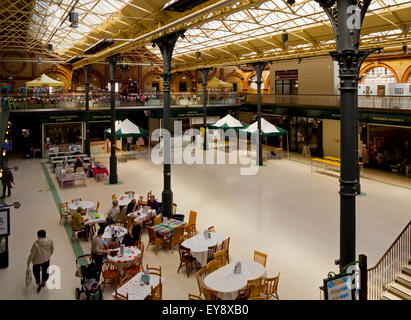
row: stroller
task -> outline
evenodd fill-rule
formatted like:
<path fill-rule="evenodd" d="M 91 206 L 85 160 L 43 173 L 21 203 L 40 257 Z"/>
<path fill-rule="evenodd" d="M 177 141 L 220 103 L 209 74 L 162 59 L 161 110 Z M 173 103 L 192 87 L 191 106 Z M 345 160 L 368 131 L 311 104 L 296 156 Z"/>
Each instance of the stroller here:
<path fill-rule="evenodd" d="M 92 255 L 86 254 L 87 255 L 80 256 L 76 258 L 76 268 L 77 266 L 76 276 L 81 278 L 81 289 L 77 288 L 75 290 L 75 295 L 77 300 L 80 299 L 81 293 L 85 293 L 88 301 L 92 297 L 95 299 L 102 300 L 103 298 L 100 281 L 100 270 L 99 266 L 92 261 Z M 82 260 L 86 260 L 89 264 L 83 265 L 79 262 Z"/>

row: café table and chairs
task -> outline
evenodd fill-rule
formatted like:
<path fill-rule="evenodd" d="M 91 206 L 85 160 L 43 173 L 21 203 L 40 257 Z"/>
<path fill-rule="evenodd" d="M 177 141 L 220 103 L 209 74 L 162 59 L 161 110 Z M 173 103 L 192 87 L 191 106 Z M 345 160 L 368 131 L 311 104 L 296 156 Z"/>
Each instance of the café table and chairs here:
<path fill-rule="evenodd" d="M 247 288 L 247 281 L 266 277 L 266 270 L 264 266 L 258 262 L 246 260 L 242 260 L 241 263 L 240 273 L 235 273 L 236 262 L 231 263 L 224 266 L 207 275 L 204 279 L 204 286 L 207 288 L 218 292 L 217 297 L 223 300 L 235 300 L 238 296 L 239 290 Z"/>
<path fill-rule="evenodd" d="M 104 233 L 102 237 L 104 241 L 108 242 L 112 241 L 113 238 L 115 238 L 115 241 L 121 243 L 124 237 L 127 233 L 128 232 L 126 228 L 119 226 L 114 225 L 110 225 L 105 227 Z"/>
<path fill-rule="evenodd" d="M 139 199 L 139 195 L 138 194 L 128 193 L 129 194 L 124 193 L 117 196 L 118 204 L 121 207 L 119 208 L 126 206 L 130 203 L 132 199 L 136 199 L 137 203 Z"/>
<path fill-rule="evenodd" d="M 201 232 L 200 233 L 182 242 L 183 246 L 190 249 L 192 256 L 196 258 L 201 267 L 205 267 L 207 264 L 209 249 L 211 247 L 217 246 L 215 251 L 213 253 L 217 251 L 221 250 L 222 242 L 227 238 L 219 233 L 213 232 L 207 233 L 207 238 L 205 237 L 205 233 Z M 210 238 L 208 238 L 208 234 L 210 234 Z M 214 259 L 213 255 L 211 259 Z"/>
<path fill-rule="evenodd" d="M 138 248 L 130 246 L 125 246 L 123 250 L 123 254 L 121 254 L 121 247 L 116 249 L 110 250 L 109 254 L 107 255 L 107 259 L 116 262 L 119 268 L 119 271 L 121 276 L 129 272 L 128 271 L 132 273 L 132 270 L 128 270 L 131 266 L 132 268 L 134 261 L 138 266 L 142 265 L 141 256 L 142 258 L 141 252 Z M 135 261 L 139 259 L 137 259 L 140 255 L 140 261 Z"/>

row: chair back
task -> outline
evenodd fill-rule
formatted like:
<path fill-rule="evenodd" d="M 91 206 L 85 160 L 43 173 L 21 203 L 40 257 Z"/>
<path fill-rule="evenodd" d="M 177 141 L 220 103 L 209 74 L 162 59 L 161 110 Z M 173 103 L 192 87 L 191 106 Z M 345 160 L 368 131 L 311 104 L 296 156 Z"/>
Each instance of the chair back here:
<path fill-rule="evenodd" d="M 97 204 L 95 209 L 97 213 L 100 205 L 100 202 L 98 201 L 97 200 Z"/>
<path fill-rule="evenodd" d="M 135 258 L 129 268 L 126 269 L 131 272 L 134 275 L 143 270 L 142 259 L 142 255 L 140 252 Z"/>
<path fill-rule="evenodd" d="M 184 235 L 180 236 L 180 241 L 179 239 L 180 243 L 181 243 L 185 241 L 186 239 L 190 238 L 190 235 L 188 234 L 182 234 Z"/>
<path fill-rule="evenodd" d="M 219 261 L 221 265 L 221 266 L 225 266 L 227 263 L 226 255 L 227 255 L 225 250 L 221 250 L 216 252 L 215 252 L 213 256 L 214 256 L 214 259 Z"/>
<path fill-rule="evenodd" d="M 147 202 L 148 202 L 152 194 L 152 193 L 151 189 L 147 194 Z"/>
<path fill-rule="evenodd" d="M 214 260 L 214 253 L 216 253 L 217 249 L 217 243 L 216 245 L 208 247 L 208 258 L 207 256 L 208 261 Z"/>
<path fill-rule="evenodd" d="M 117 288 L 115 291 L 115 294 L 114 299 L 117 300 L 129 300 L 128 293 L 125 295 L 123 295 L 117 292 Z"/>
<path fill-rule="evenodd" d="M 251 297 L 247 299 L 249 300 L 267 300 L 265 298 L 260 296 L 255 296 L 257 297 Z"/>
<path fill-rule="evenodd" d="M 140 250 L 142 255 L 144 255 L 144 244 L 141 240 L 137 240 L 139 241 L 136 241 L 135 246 Z M 140 233 L 141 235 L 141 232 Z"/>
<path fill-rule="evenodd" d="M 258 251 L 254 251 L 254 261 L 259 263 L 261 264 L 265 267 L 266 267 L 267 255 L 268 254 L 266 254 Z"/>
<path fill-rule="evenodd" d="M 173 215 L 177 214 L 177 204 L 175 203 L 172 204 L 172 209 Z"/>
<path fill-rule="evenodd" d="M 159 283 L 159 284 L 153 288 L 152 286 L 151 288 L 151 300 L 162 300 L 162 287 L 161 278 L 160 276 Z"/>
<path fill-rule="evenodd" d="M 208 232 L 216 232 L 215 229 L 215 227 L 214 226 L 210 226 L 208 229 Z"/>
<path fill-rule="evenodd" d="M 250 297 L 260 296 L 261 289 L 262 285 L 263 277 L 261 277 L 256 279 L 250 280 L 247 281 L 247 287 L 251 288 L 250 289 Z"/>
<path fill-rule="evenodd" d="M 229 263 L 229 249 L 230 237 L 229 237 L 223 241 L 222 244 L 221 249 L 226 251 L 226 255 L 227 263 Z"/>
<path fill-rule="evenodd" d="M 172 242 L 173 244 L 177 244 L 181 243 L 180 240 L 181 236 L 185 235 L 184 234 L 184 226 L 182 226 L 175 229 L 172 237 Z"/>
<path fill-rule="evenodd" d="M 61 203 L 59 204 L 59 208 L 60 214 L 61 214 L 65 213 L 68 209 L 68 202 L 63 202 L 65 203 Z"/>
<path fill-rule="evenodd" d="M 162 220 L 161 216 L 158 216 L 154 218 L 153 221 L 153 225 L 156 225 L 161 223 L 162 221 Z"/>
<path fill-rule="evenodd" d="M 155 244 L 156 242 L 156 235 L 155 230 L 150 227 L 147 228 L 149 237 L 149 243 Z"/>
<path fill-rule="evenodd" d="M 219 269 L 220 267 L 220 262 L 216 260 L 211 260 L 213 261 L 208 262 L 206 266 L 207 271 L 209 274 Z"/>
<path fill-rule="evenodd" d="M 251 298 L 250 297 L 250 287 L 247 286 L 246 288 L 242 289 L 239 290 L 237 299 L 239 300 L 243 300 Z"/>
<path fill-rule="evenodd" d="M 115 261 L 109 260 L 105 260 L 102 265 L 102 274 L 104 278 L 115 278 L 119 277 L 119 269 L 118 265 Z"/>
<path fill-rule="evenodd" d="M 192 225 L 190 224 L 186 226 L 185 229 L 189 237 L 192 237 L 196 235 L 197 234 L 196 231 L 195 225 Z"/>
<path fill-rule="evenodd" d="M 208 289 L 207 287 L 203 287 L 202 290 L 203 295 L 204 293 L 205 299 L 206 300 L 218 300 L 217 296 L 218 292 L 214 290 Z"/>
<path fill-rule="evenodd" d="M 189 261 L 191 254 L 191 249 L 188 248 L 183 246 L 180 243 L 179 248 L 179 252 L 180 260 L 181 262 L 185 262 Z"/>
<path fill-rule="evenodd" d="M 162 274 L 161 270 L 161 266 L 158 267 L 160 268 L 150 267 L 149 267 L 147 263 L 146 267 L 146 271 L 148 270 L 150 275 L 156 275 L 160 277 L 160 279 Z"/>
<path fill-rule="evenodd" d="M 128 273 L 120 279 L 120 286 L 122 286 L 130 280 L 133 276 L 130 274 Z"/>
<path fill-rule="evenodd" d="M 265 278 L 264 281 L 265 292 L 267 295 L 271 295 L 278 292 L 278 285 L 280 276 L 280 272 L 278 275 L 272 278 Z"/>
<path fill-rule="evenodd" d="M 196 278 L 199 289 L 200 295 L 201 297 L 202 289 L 204 286 L 204 280 L 205 278 L 208 274 L 208 272 L 206 268 L 202 268 L 196 272 Z"/>
<path fill-rule="evenodd" d="M 117 199 L 117 195 L 115 194 L 112 195 L 112 200 L 113 200 Z"/>
<path fill-rule="evenodd" d="M 195 225 L 196 224 L 197 212 L 193 210 L 190 210 L 189 218 L 189 222 L 187 223 Z"/>

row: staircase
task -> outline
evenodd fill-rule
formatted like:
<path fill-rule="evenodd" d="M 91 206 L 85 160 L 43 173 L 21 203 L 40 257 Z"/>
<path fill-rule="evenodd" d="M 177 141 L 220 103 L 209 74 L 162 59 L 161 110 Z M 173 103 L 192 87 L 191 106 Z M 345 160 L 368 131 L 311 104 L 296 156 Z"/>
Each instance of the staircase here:
<path fill-rule="evenodd" d="M 401 273 L 395 278 L 394 282 L 388 285 L 382 296 L 382 300 L 411 300 L 411 259 L 407 266 L 403 267 Z"/>
<path fill-rule="evenodd" d="M 367 289 L 368 300 L 411 300 L 411 220 L 374 267 L 367 270 Z"/>

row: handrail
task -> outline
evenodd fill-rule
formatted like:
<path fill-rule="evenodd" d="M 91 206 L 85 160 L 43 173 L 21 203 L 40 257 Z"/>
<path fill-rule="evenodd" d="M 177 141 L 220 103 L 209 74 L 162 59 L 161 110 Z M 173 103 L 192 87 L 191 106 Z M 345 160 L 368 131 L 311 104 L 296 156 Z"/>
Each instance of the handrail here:
<path fill-rule="evenodd" d="M 390 251 L 399 240 L 406 231 L 408 227 L 409 228 L 411 224 L 411 219 L 410 221 L 407 225 L 402 231 L 399 236 L 398 236 L 387 250 L 383 256 L 381 258 L 376 264 L 375 266 L 367 270 L 368 271 L 370 271 L 378 267 L 386 256 L 388 255 Z"/>
<path fill-rule="evenodd" d="M 369 300 L 376 300 L 382 297 L 387 285 L 394 281 L 396 277 L 402 270 L 402 268 L 408 264 L 411 257 L 411 221 L 410 221 L 391 245 L 374 267 L 367 270 L 367 276 L 368 280 L 367 287 Z"/>

